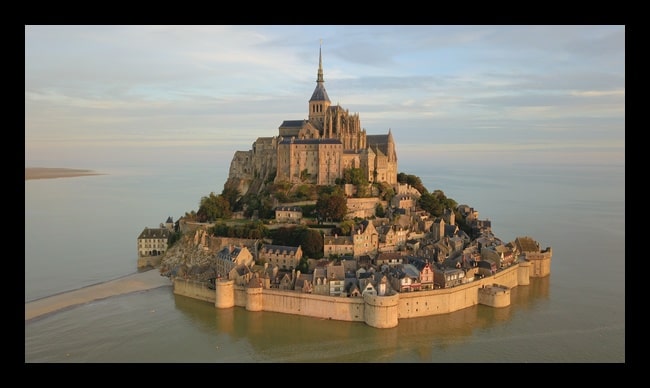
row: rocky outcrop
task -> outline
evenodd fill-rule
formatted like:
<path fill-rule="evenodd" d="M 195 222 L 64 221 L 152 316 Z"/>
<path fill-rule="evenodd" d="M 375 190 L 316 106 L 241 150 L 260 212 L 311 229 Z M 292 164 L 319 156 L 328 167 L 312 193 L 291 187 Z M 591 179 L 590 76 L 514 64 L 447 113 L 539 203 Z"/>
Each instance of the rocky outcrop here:
<path fill-rule="evenodd" d="M 193 234 L 186 234 L 164 253 L 160 266 L 160 271 L 161 275 L 169 277 L 173 276 L 196 280 L 205 281 L 215 277 L 214 254 L 211 250 L 207 249 L 201 241 L 205 242 L 205 231 L 198 230 Z"/>

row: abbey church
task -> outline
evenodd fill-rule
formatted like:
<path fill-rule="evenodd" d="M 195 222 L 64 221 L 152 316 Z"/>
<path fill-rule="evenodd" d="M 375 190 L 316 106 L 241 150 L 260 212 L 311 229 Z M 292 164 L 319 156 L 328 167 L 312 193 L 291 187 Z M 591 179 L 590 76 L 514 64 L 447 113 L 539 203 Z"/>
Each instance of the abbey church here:
<path fill-rule="evenodd" d="M 332 106 L 324 85 L 322 61 L 322 52 L 319 52 L 319 64 L 315 89 L 308 103 L 308 118 L 300 120 L 285 120 L 279 127 L 278 135 L 271 137 L 261 137 L 256 140 L 249 151 L 236 151 L 231 164 L 227 184 L 238 188 L 241 193 L 253 192 L 257 193 L 265 182 L 310 183 L 320 185 L 334 185 L 337 178 L 342 178 L 346 169 L 355 168 L 361 169 L 369 182 L 385 182 L 392 185 L 397 183 L 397 156 L 394 142 L 390 129 L 387 134 L 375 135 L 368 135 L 361 125 L 358 114 L 352 114 L 338 105 Z"/>

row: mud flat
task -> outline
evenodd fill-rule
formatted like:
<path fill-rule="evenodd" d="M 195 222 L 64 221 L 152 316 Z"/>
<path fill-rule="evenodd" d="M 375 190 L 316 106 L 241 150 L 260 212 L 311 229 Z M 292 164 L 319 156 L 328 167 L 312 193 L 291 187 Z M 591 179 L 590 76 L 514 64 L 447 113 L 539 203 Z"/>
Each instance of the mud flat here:
<path fill-rule="evenodd" d="M 88 303 L 93 301 L 129 293 L 143 291 L 165 286 L 170 287 L 172 286 L 170 279 L 161 275 L 158 269 L 154 269 L 133 274 L 102 283 L 97 284 L 28 302 L 25 303 L 25 321 L 33 319 L 68 308 Z"/>
<path fill-rule="evenodd" d="M 81 169 L 57 168 L 32 167 L 25 167 L 25 180 L 38 179 L 52 179 L 56 178 L 77 177 L 81 176 L 104 175 L 93 170 Z"/>

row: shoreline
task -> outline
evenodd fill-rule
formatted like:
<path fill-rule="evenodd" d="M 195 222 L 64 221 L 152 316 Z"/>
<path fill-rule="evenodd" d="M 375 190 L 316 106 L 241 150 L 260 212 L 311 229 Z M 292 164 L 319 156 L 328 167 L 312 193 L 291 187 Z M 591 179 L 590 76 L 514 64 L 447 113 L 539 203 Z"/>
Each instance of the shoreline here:
<path fill-rule="evenodd" d="M 135 273 L 101 283 L 83 287 L 79 289 L 64 292 L 50 296 L 41 298 L 31 301 L 25 303 L 25 322 L 56 312 L 98 300 L 139 291 L 145 291 L 161 287 L 172 286 L 170 279 L 161 275 L 158 269 L 155 268 L 147 271 Z"/>
<path fill-rule="evenodd" d="M 25 180 L 48 179 L 75 177 L 87 176 L 106 175 L 92 170 L 82 169 L 58 168 L 32 167 L 25 167 Z"/>

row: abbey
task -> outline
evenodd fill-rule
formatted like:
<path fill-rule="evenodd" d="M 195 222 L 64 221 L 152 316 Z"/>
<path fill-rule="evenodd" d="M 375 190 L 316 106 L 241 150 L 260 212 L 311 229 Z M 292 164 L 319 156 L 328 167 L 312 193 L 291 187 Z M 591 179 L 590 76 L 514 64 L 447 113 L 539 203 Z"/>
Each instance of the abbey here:
<path fill-rule="evenodd" d="M 394 142 L 390 128 L 387 134 L 368 135 L 362 126 L 358 114 L 352 114 L 338 105 L 332 105 L 324 85 L 322 61 L 322 52 L 319 50 L 319 64 L 315 89 L 308 103 L 308 118 L 300 120 L 285 120 L 280 124 L 277 136 L 257 138 L 250 151 L 236 151 L 231 163 L 227 185 L 235 187 L 243 194 L 250 192 L 258 193 L 265 183 L 271 182 L 308 183 L 320 185 L 334 185 L 337 178 L 342 178 L 346 169 L 354 168 L 361 169 L 369 182 L 385 182 L 392 185 L 397 183 L 397 156 Z"/>

